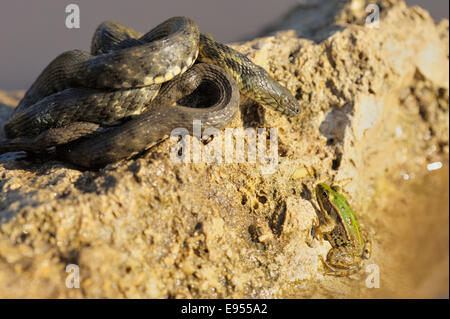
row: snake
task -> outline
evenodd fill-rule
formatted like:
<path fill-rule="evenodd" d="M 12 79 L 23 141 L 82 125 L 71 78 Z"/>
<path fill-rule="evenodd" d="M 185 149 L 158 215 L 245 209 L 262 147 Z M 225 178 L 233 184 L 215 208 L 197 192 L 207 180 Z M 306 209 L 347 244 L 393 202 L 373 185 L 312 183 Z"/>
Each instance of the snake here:
<path fill-rule="evenodd" d="M 91 42 L 91 52 L 76 50 L 64 52 L 50 62 L 27 91 L 3 128 L 6 138 L 0 140 L 0 154 L 15 151 L 25 151 L 33 153 L 44 153 L 53 150 L 59 158 L 76 165 L 88 168 L 97 168 L 135 155 L 154 146 L 169 136 L 172 129 L 181 127 L 192 131 L 193 120 L 201 120 L 205 127 L 223 128 L 231 122 L 237 112 L 241 94 L 261 105 L 268 107 L 286 116 L 298 116 L 301 110 L 299 103 L 289 90 L 277 81 L 263 68 L 255 64 L 243 54 L 215 40 L 212 35 L 200 33 L 197 24 L 188 17 L 175 17 L 168 19 L 143 35 L 117 22 L 105 21 L 97 27 Z"/>

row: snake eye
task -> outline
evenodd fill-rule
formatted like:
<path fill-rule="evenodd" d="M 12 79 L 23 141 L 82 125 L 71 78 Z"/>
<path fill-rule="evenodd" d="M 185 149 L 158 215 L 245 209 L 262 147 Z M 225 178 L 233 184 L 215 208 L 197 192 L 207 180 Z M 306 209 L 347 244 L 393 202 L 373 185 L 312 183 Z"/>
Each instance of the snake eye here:
<path fill-rule="evenodd" d="M 283 105 L 287 105 L 289 102 L 289 100 L 287 96 L 284 96 L 281 100 L 281 104 Z"/>

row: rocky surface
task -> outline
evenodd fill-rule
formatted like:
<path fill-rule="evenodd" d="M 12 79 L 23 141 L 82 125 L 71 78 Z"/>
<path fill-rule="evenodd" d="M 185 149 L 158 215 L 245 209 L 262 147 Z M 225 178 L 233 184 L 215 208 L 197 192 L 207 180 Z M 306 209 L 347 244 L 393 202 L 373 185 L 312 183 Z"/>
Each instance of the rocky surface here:
<path fill-rule="evenodd" d="M 302 116 L 289 119 L 246 101 L 230 127 L 261 127 L 278 129 L 278 166 L 274 174 L 263 174 L 261 163 L 174 163 L 168 155 L 174 142 L 167 140 L 136 158 L 110 165 L 98 171 L 88 171 L 54 160 L 33 159 L 11 160 L 10 153 L 0 156 L 0 297 L 80 298 L 112 297 L 179 298 L 202 297 L 333 297 L 431 297 L 448 296 L 448 83 L 449 43 L 448 20 L 435 24 L 427 12 L 417 7 L 409 8 L 402 2 L 381 0 L 380 29 L 364 26 L 366 2 L 353 1 L 322 14 L 323 6 L 315 9 L 324 22 L 313 28 L 301 19 L 304 8 L 293 9 L 289 17 L 267 29 L 272 35 L 233 45 L 288 87 L 305 106 Z M 343 187 L 359 218 L 372 239 L 374 254 L 368 263 L 378 267 L 381 275 L 380 289 L 367 289 L 365 270 L 350 277 L 338 278 L 325 275 L 320 257 L 325 256 L 330 247 L 329 242 L 308 241 L 312 224 L 317 217 L 313 187 L 318 181 L 335 182 Z M 0 128 L 24 92 L 0 92 Z M 71 264 L 79 265 L 80 289 L 66 287 L 66 267 Z M 436 173 L 427 171 L 427 164 L 440 161 L 444 167 Z"/>

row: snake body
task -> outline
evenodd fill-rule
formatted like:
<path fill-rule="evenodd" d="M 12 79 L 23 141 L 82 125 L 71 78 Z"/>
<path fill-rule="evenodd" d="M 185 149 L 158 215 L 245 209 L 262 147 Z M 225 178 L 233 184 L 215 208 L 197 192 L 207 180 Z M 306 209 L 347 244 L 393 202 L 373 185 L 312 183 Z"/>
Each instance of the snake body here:
<path fill-rule="evenodd" d="M 118 23 L 104 22 L 97 28 L 92 41 L 90 53 L 79 50 L 68 51 L 60 55 L 47 66 L 22 99 L 4 129 L 8 139 L 0 141 L 0 153 L 22 150 L 39 153 L 53 146 L 57 147 L 57 153 L 60 158 L 84 167 L 99 167 L 133 155 L 152 146 L 169 135 L 173 128 L 181 127 L 191 129 L 193 120 L 200 119 L 204 125 L 222 128 L 232 120 L 239 104 L 238 91 L 259 103 L 272 108 L 288 116 L 297 115 L 300 111 L 299 104 L 289 91 L 272 78 L 265 70 L 240 53 L 206 35 L 200 34 L 197 25 L 188 17 L 175 17 L 167 20 L 147 33 L 142 35 Z"/>

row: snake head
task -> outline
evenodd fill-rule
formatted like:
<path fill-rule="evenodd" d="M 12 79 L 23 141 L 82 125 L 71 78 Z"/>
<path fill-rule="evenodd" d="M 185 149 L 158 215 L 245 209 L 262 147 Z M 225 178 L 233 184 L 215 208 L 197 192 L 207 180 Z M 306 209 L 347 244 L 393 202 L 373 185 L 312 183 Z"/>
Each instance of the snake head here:
<path fill-rule="evenodd" d="M 278 91 L 275 92 L 279 94 L 273 94 L 272 97 L 276 104 L 275 110 L 279 111 L 288 116 L 296 116 L 300 114 L 301 108 L 298 102 L 287 88 L 283 87 L 278 84 L 280 87 Z"/>
<path fill-rule="evenodd" d="M 274 79 L 270 77 L 266 77 L 265 85 L 259 85 L 258 88 L 264 88 L 264 90 L 259 92 L 257 101 L 258 100 L 262 105 L 270 107 L 276 111 L 280 112 L 287 116 L 296 116 L 300 114 L 301 108 L 299 103 L 288 89 L 283 86 L 278 82 Z"/>

